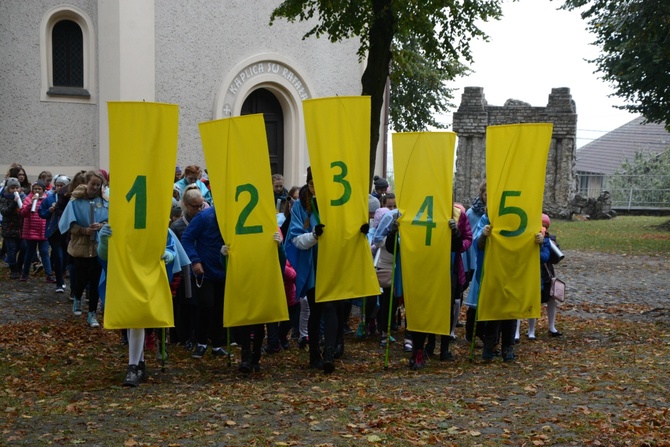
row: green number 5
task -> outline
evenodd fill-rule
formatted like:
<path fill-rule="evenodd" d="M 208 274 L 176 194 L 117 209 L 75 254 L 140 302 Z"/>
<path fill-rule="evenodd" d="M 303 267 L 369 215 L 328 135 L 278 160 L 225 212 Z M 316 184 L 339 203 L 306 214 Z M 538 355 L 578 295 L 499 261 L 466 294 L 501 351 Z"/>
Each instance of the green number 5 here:
<path fill-rule="evenodd" d="M 334 175 L 333 178 L 334 182 L 342 184 L 344 191 L 341 197 L 335 200 L 331 200 L 331 206 L 339 206 L 343 205 L 348 202 L 350 198 L 352 193 L 352 189 L 350 183 L 345 178 L 348 173 L 348 169 L 346 164 L 341 161 L 336 161 L 331 163 L 331 168 L 339 167 L 341 171 L 340 174 Z"/>
<path fill-rule="evenodd" d="M 235 201 L 237 202 L 239 197 L 242 192 L 248 192 L 250 196 L 249 202 L 243 209 L 238 218 L 235 229 L 235 234 L 254 234 L 263 232 L 262 225 L 249 226 L 245 226 L 246 221 L 252 211 L 258 203 L 259 199 L 258 189 L 251 184 L 245 184 L 243 185 L 239 185 L 236 189 Z"/>
<path fill-rule="evenodd" d="M 498 216 L 501 216 L 509 214 L 513 214 L 518 216 L 520 220 L 518 228 L 514 231 L 504 230 L 500 231 L 501 236 L 510 237 L 518 236 L 526 230 L 528 222 L 528 217 L 525 211 L 521 208 L 513 206 L 506 206 L 505 204 L 507 197 L 521 197 L 521 191 L 503 191 L 500 204 Z"/>

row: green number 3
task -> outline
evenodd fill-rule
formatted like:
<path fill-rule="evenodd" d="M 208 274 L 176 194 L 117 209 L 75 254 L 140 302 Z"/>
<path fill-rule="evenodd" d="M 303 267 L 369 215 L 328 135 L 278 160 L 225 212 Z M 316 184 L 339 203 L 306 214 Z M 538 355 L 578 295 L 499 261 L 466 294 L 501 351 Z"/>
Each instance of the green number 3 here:
<path fill-rule="evenodd" d="M 146 176 L 141 175 L 136 177 L 135 181 L 126 196 L 126 200 L 130 202 L 134 196 L 135 198 L 134 229 L 146 229 L 147 205 L 147 183 Z"/>
<path fill-rule="evenodd" d="M 343 205 L 348 202 L 350 198 L 352 193 L 352 189 L 350 183 L 345 178 L 348 173 L 348 169 L 346 164 L 341 161 L 336 161 L 331 163 L 331 168 L 340 167 L 341 173 L 333 176 L 333 182 L 339 183 L 343 185 L 344 191 L 341 197 L 335 200 L 331 200 L 331 206 L 339 206 Z"/>
<path fill-rule="evenodd" d="M 513 231 L 507 230 L 501 230 L 500 232 L 501 236 L 508 237 L 513 237 L 521 235 L 526 230 L 528 222 L 528 217 L 525 211 L 521 208 L 513 206 L 506 206 L 505 204 L 507 197 L 521 197 L 521 191 L 503 191 L 500 204 L 498 216 L 501 216 L 509 214 L 513 214 L 518 216 L 520 221 L 517 229 Z"/>
<path fill-rule="evenodd" d="M 239 197 L 242 192 L 247 192 L 251 195 L 248 203 L 241 212 L 236 224 L 235 231 L 236 234 L 255 234 L 263 232 L 262 225 L 249 226 L 245 226 L 246 221 L 252 211 L 258 203 L 259 199 L 259 196 L 257 188 L 251 184 L 246 184 L 237 186 L 235 200 L 237 202 Z"/>
<path fill-rule="evenodd" d="M 432 231 L 437 225 L 433 220 L 433 196 L 427 196 L 421 206 L 418 212 L 413 220 L 412 219 L 411 225 L 426 226 L 426 232 L 425 245 L 430 247 L 432 239 Z M 425 212 L 425 221 L 421 220 L 424 215 Z"/>

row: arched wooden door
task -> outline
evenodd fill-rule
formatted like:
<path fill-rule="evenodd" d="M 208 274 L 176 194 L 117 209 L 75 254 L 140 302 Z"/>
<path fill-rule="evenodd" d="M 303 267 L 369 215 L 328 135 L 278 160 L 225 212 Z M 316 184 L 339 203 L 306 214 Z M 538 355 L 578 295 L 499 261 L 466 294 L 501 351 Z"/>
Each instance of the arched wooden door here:
<path fill-rule="evenodd" d="M 282 108 L 279 102 L 273 93 L 266 89 L 261 88 L 252 92 L 245 100 L 242 106 L 241 115 L 263 113 L 265 123 L 271 169 L 272 174 L 278 173 L 283 174 L 284 164 L 284 124 Z"/>

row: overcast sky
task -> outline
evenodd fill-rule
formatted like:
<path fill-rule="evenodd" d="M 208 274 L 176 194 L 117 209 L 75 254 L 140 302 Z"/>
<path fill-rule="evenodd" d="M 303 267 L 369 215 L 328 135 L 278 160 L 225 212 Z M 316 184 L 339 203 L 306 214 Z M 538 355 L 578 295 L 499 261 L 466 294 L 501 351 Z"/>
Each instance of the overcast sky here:
<path fill-rule="evenodd" d="M 455 104 L 460 103 L 463 87 L 476 86 L 484 88 L 484 94 L 489 105 L 502 106 L 507 99 L 513 98 L 529 103 L 533 106 L 546 106 L 552 88 L 569 87 L 577 107 L 578 119 L 577 148 L 630 121 L 637 116 L 612 107 L 623 103 L 621 99 L 608 97 L 614 90 L 595 74 L 595 65 L 584 60 L 596 58 L 600 49 L 590 44 L 596 38 L 586 31 L 586 22 L 581 19 L 579 12 L 558 10 L 563 0 L 521 0 L 514 2 L 507 0 L 503 5 L 503 16 L 501 20 L 482 24 L 482 28 L 490 37 L 489 43 L 478 41 L 473 44 L 473 54 L 475 61 L 471 68 L 476 72 L 467 77 L 456 80 L 451 86 L 459 89 L 455 96 Z M 443 120 L 451 126 L 451 116 L 445 116 Z"/>

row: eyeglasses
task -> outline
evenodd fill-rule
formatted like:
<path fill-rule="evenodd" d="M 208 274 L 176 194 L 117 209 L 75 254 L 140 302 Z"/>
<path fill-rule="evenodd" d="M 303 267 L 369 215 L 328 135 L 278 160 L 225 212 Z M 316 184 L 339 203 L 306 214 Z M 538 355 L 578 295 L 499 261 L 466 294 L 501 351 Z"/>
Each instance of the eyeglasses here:
<path fill-rule="evenodd" d="M 188 206 L 195 209 L 200 209 L 204 208 L 205 204 L 205 202 L 204 201 L 199 204 L 194 204 L 187 202 L 185 202 L 187 206 Z"/>

